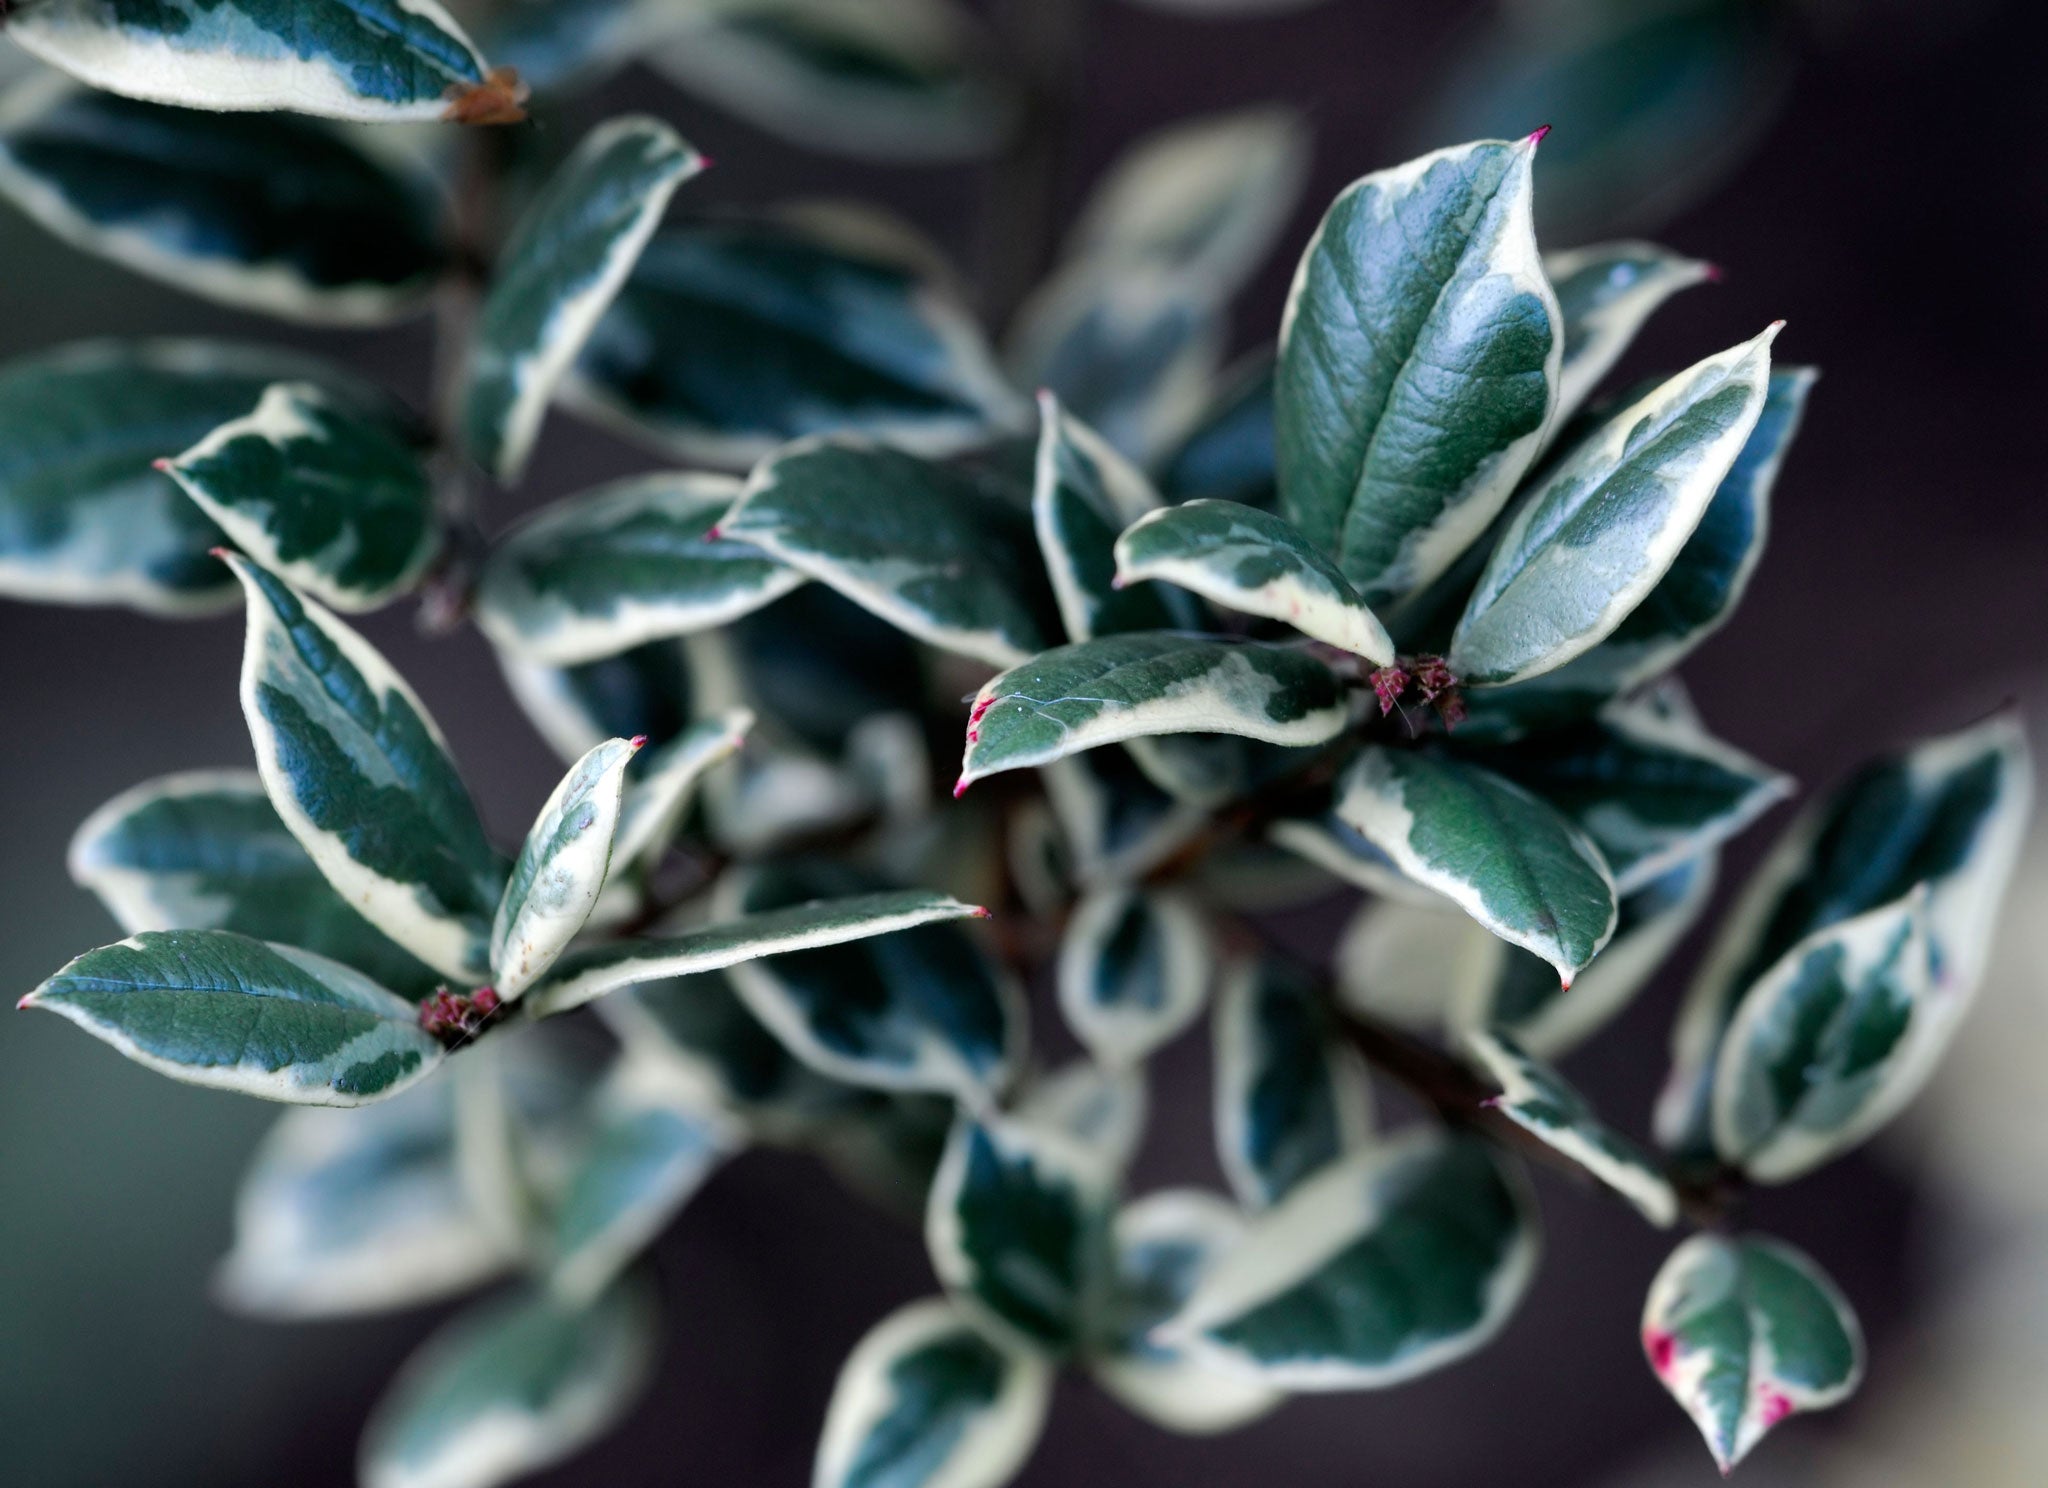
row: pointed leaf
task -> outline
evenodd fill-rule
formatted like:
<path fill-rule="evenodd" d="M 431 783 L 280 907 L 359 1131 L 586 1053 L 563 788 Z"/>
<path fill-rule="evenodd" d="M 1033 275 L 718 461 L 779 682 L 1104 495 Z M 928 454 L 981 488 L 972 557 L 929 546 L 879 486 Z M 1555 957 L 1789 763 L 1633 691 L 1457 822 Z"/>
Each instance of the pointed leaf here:
<path fill-rule="evenodd" d="M 1303 633 L 1386 666 L 1394 661 L 1394 642 L 1343 575 L 1292 526 L 1276 516 L 1228 501 L 1196 500 L 1149 515 L 1125 531 L 1116 543 L 1117 583 L 1124 584 L 1152 578 L 1183 587 L 1229 609 L 1287 622 Z"/>
<path fill-rule="evenodd" d="M 1349 712 L 1342 689 L 1330 667 L 1302 651 L 1171 632 L 1113 636 L 1048 651 L 984 684 L 975 698 L 958 792 L 974 780 L 1000 771 L 1039 765 L 1100 745 L 1147 736 L 1190 732 L 1230 734 L 1283 745 L 1317 745 L 1341 733 Z"/>
<path fill-rule="evenodd" d="M 155 105 L 83 89 L 55 77 L 11 92 L 0 114 L 0 193 L 65 242 L 171 286 L 227 305 L 317 324 L 368 325 L 396 320 L 420 308 L 446 264 L 432 200 L 418 182 L 319 123 L 277 115 L 261 118 Z"/>
<path fill-rule="evenodd" d="M 620 1286 L 586 1306 L 568 1304 L 544 1293 L 515 1294 L 459 1316 L 436 1332 L 404 1366 L 365 1428 L 358 1474 L 365 1488 L 492 1488 L 565 1459 L 608 1430 L 642 1392 L 651 1370 L 657 1339 L 653 1301 L 643 1286 Z"/>
<path fill-rule="evenodd" d="M 1199 1358 L 1293 1391 L 1382 1388 L 1418 1377 L 1473 1353 L 1499 1332 L 1526 1290 L 1537 1259 L 1538 1237 L 1526 1181 L 1477 1138 L 1416 1129 L 1331 1165 L 1253 1222 L 1243 1240 L 1216 1265 L 1165 1333 Z"/>
<path fill-rule="evenodd" d="M 1661 1268 L 1648 1294 L 1642 1324 L 1643 1347 L 1654 1374 L 1697 1424 L 1724 1475 L 1771 1429 L 1792 1414 L 1829 1408 L 1844 1401 L 1860 1383 L 1864 1365 L 1863 1338 L 1853 1312 L 1836 1287 L 1808 1257 L 1773 1239 L 1700 1235 L 1679 1246 Z"/>
<path fill-rule="evenodd" d="M 1098 1062 L 1115 1068 L 1139 1063 L 1199 1016 L 1208 992 L 1212 947 L 1195 904 L 1184 896 L 1165 891 L 1139 892 L 1127 886 L 1096 890 L 1083 897 L 1069 919 L 1058 957 L 1058 994 L 1065 1021 Z"/>
<path fill-rule="evenodd" d="M 687 461 L 745 469 L 789 440 L 822 433 L 857 432 L 918 452 L 945 453 L 981 439 L 994 426 L 1013 423 L 1020 410 L 971 317 L 950 293 L 898 259 L 791 223 L 723 223 L 672 230 L 655 237 L 594 334 L 565 393 L 574 405 Z"/>
<path fill-rule="evenodd" d="M 1279 1201 L 1307 1179 L 1360 1145 L 1371 1130 L 1371 1105 L 1363 1067 L 1342 1045 L 1331 1009 L 1314 983 L 1281 961 L 1266 957 L 1235 964 L 1224 974 L 1214 1015 L 1214 1124 L 1219 1160 L 1234 1192 L 1245 1206 L 1262 1209 Z"/>
<path fill-rule="evenodd" d="M 1224 1199 L 1199 1189 L 1172 1189 L 1155 1192 L 1123 1208 L 1116 1217 L 1117 1281 L 1109 1339 L 1090 1367 L 1099 1384 L 1129 1408 L 1166 1429 L 1188 1434 L 1209 1434 L 1237 1428 L 1273 1409 L 1285 1397 L 1265 1384 L 1216 1368 L 1156 1339 L 1156 1330 L 1178 1313 L 1212 1268 L 1243 1239 L 1244 1218 Z"/>
<path fill-rule="evenodd" d="M 1027 511 L 985 491 L 966 474 L 913 455 L 852 440 L 806 440 L 793 445 L 757 469 L 738 504 L 716 529 L 721 536 L 752 544 L 789 567 L 815 578 L 921 641 L 997 666 L 1014 664 L 1041 647 L 1057 624 Z"/>
<path fill-rule="evenodd" d="M 873 1328 L 849 1357 L 837 1380 L 811 1480 L 814 1488 L 999 1488 L 1021 1469 L 1041 1431 L 1050 1399 L 1052 1371 L 1041 1358 L 990 1339 L 948 1302 L 932 1297 L 898 1309 Z"/>
<path fill-rule="evenodd" d="M 1752 340 L 1694 365 L 1611 418 L 1567 453 L 1508 522 L 1458 623 L 1448 656 L 1452 669 L 1468 682 L 1498 685 L 1554 670 L 1609 636 L 1664 578 L 1748 441 L 1762 410 L 1769 379 L 1769 351 L 1781 322 Z"/>
<path fill-rule="evenodd" d="M 437 1067 L 443 1048 L 419 1027 L 414 1005 L 341 964 L 315 954 L 223 931 L 145 932 L 78 957 L 21 1001 L 20 1007 L 44 1008 L 63 1016 L 139 1064 L 177 1080 L 299 1105 L 358 1105 L 395 1094 Z"/>
<path fill-rule="evenodd" d="M 337 610 L 360 611 L 376 608 L 416 586 L 440 547 L 431 477 L 406 428 L 351 411 L 311 383 L 280 383 L 265 390 L 253 411 L 221 426 L 163 467 L 236 544 L 271 571 Z"/>
<path fill-rule="evenodd" d="M 1127 1171 L 1143 1139 L 1149 1112 L 1149 1095 L 1145 1070 L 1142 1064 L 1110 1069 L 1082 1056 L 1033 1081 L 1015 1107 L 1015 1113 L 1026 1125 L 1056 1127 L 1087 1147 L 1104 1155 L 1120 1173 Z"/>
<path fill-rule="evenodd" d="M 976 1118 L 963 1114 L 955 1127 L 930 1192 L 926 1236 L 935 1271 L 958 1305 L 1005 1337 L 1056 1355 L 1078 1348 L 1091 1321 L 1099 1316 L 1112 1281 L 1110 1228 L 1118 1174 L 1103 1154 L 1057 1129 L 999 1117 Z"/>
<path fill-rule="evenodd" d="M 1411 750 L 1372 745 L 1361 754 L 1342 779 L 1336 814 L 1389 856 L 1404 877 L 1446 896 L 1492 933 L 1550 962 L 1567 986 L 1607 942 L 1615 927 L 1617 912 L 1613 881 L 1597 849 L 1563 816 L 1523 788 L 1484 769 Z"/>
<path fill-rule="evenodd" d="M 718 474 L 674 473 L 632 479 L 603 487 L 542 510 L 499 541 L 483 566 L 476 601 L 476 622 L 494 644 L 527 660 L 553 666 L 572 666 L 617 654 L 647 642 L 725 624 L 784 595 L 804 579 L 745 543 L 710 534 L 741 493 L 741 482 Z"/>
<path fill-rule="evenodd" d="M 272 575 L 232 555 L 229 561 L 248 594 L 248 623 L 240 695 L 264 785 L 279 816 L 340 894 L 394 941 L 450 978 L 479 982 L 488 967 L 488 933 L 504 881 L 504 866 L 490 844 L 435 724 L 408 685 L 362 637 Z"/>
<path fill-rule="evenodd" d="M 1580 1166 L 1595 1179 L 1628 1201 L 1654 1226 L 1668 1229 L 1678 1218 L 1677 1194 L 1654 1160 L 1637 1145 L 1605 1125 L 1582 1096 L 1553 1069 L 1532 1057 L 1503 1033 L 1476 1032 L 1468 1036 L 1468 1045 L 1494 1080 L 1502 1086 L 1502 1093 L 1489 1103 L 1510 1120 Z"/>
<path fill-rule="evenodd" d="M 468 376 L 462 428 L 469 450 L 504 483 L 516 481 L 535 442 L 549 400 L 634 267 L 678 188 L 704 168 L 703 158 L 662 121 L 632 115 L 610 121 L 589 134 L 553 177 L 511 235 L 479 317 Z"/>
<path fill-rule="evenodd" d="M 1500 512 L 1552 423 L 1563 343 L 1558 307 L 1539 263 L 1530 214 L 1530 173 L 1537 136 L 1515 144 L 1485 141 L 1444 150 L 1356 181 L 1332 205 L 1301 261 L 1283 322 L 1276 399 L 1282 513 L 1328 554 L 1370 605 L 1418 588 L 1446 570 Z"/>
<path fill-rule="evenodd" d="M 692 724 L 694 683 L 683 643 L 666 640 L 648 643 L 609 657 L 564 668 L 544 667 L 500 650 L 496 658 L 512 695 L 535 729 L 564 763 L 571 763 L 607 738 L 645 736 L 658 748 L 678 738 Z"/>
<path fill-rule="evenodd" d="M 1579 409 L 1627 349 L 1642 326 L 1673 294 L 1718 277 L 1714 267 L 1646 242 L 1624 240 L 1544 255 L 1543 266 L 1559 302 L 1565 340 L 1555 424 L 1560 427 Z"/>
<path fill-rule="evenodd" d="M 287 110 L 370 123 L 435 120 L 453 116 L 454 100 L 485 82 L 486 65 L 459 25 L 436 0 L 157 0 L 147 5 L 106 4 L 103 0 L 42 0 L 9 18 L 8 35 L 26 50 L 97 88 L 122 95 L 190 108 L 218 110 Z"/>
<path fill-rule="evenodd" d="M 646 741 L 613 739 L 589 751 L 559 783 L 530 830 L 508 880 L 494 918 L 490 950 L 494 984 L 501 997 L 513 1001 L 538 982 L 584 926 L 608 875 L 622 806 L 626 768 Z"/>
<path fill-rule="evenodd" d="M 651 871 L 670 845 L 702 776 L 740 749 L 755 721 L 753 713 L 740 708 L 697 722 L 661 748 L 635 760 L 645 763 L 636 780 L 629 777 L 613 846 L 613 875 L 625 866 Z"/>

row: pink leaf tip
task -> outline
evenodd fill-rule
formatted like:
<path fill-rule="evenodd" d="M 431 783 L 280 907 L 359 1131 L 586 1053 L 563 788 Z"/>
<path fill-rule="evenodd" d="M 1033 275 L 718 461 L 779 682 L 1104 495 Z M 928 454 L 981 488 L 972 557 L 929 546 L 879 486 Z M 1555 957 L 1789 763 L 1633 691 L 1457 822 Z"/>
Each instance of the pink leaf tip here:
<path fill-rule="evenodd" d="M 714 523 L 702 536 L 701 541 L 708 543 L 722 540 L 722 526 Z"/>
<path fill-rule="evenodd" d="M 1553 126 L 1549 124 L 1545 124 L 1532 131 L 1527 137 L 1527 143 L 1533 146 L 1540 144 L 1552 130 Z"/>
<path fill-rule="evenodd" d="M 31 992 L 22 996 L 17 1002 L 16 1010 L 30 1010 L 34 1005 L 35 993 Z"/>
<path fill-rule="evenodd" d="M 634 736 L 628 740 L 629 746 L 633 751 L 637 752 L 645 748 L 649 741 L 648 736 L 644 734 Z"/>
<path fill-rule="evenodd" d="M 963 796 L 971 783 L 970 778 L 964 773 L 957 781 L 952 791 L 953 798 L 957 800 Z"/>
<path fill-rule="evenodd" d="M 993 918 L 993 912 L 985 906 L 973 906 L 970 910 L 970 917 L 985 920 Z"/>
<path fill-rule="evenodd" d="M 220 545 L 209 549 L 209 555 L 224 561 L 229 560 L 233 555 L 233 550 L 225 545 Z"/>
<path fill-rule="evenodd" d="M 1717 284 L 1723 282 L 1727 273 L 1721 264 L 1710 262 L 1703 264 L 1703 276 L 1706 282 Z"/>
<path fill-rule="evenodd" d="M 160 457 L 151 462 L 152 468 L 160 472 L 168 473 L 172 469 L 175 462 L 170 457 Z"/>

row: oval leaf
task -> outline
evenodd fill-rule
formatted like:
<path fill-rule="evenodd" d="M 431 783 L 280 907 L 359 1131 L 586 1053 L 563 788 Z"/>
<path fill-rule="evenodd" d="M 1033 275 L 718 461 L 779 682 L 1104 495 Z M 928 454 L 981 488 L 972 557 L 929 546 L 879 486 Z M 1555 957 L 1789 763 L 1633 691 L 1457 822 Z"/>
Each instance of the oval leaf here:
<path fill-rule="evenodd" d="M 438 1066 L 443 1048 L 419 1027 L 415 1006 L 336 961 L 224 931 L 147 932 L 76 958 L 18 1004 L 59 1013 L 135 1062 L 180 1081 L 294 1104 L 351 1106 L 394 1095 Z"/>
<path fill-rule="evenodd" d="M 479 315 L 467 383 L 462 429 L 470 451 L 503 482 L 514 482 L 523 470 L 551 396 L 633 269 L 678 188 L 705 167 L 701 156 L 660 120 L 636 116 L 612 120 L 592 132 L 555 174 L 510 237 Z"/>
<path fill-rule="evenodd" d="M 1164 891 L 1140 893 L 1126 886 L 1094 890 L 1080 901 L 1069 920 L 1058 958 L 1058 994 L 1065 1021 L 1097 1061 L 1114 1068 L 1139 1063 L 1199 1016 L 1208 991 L 1212 946 L 1195 904 L 1183 896 Z"/>
<path fill-rule="evenodd" d="M 1623 241 L 1546 254 L 1542 264 L 1558 298 L 1565 340 L 1555 425 L 1561 427 L 1583 404 L 1629 346 L 1642 326 L 1670 297 L 1687 288 L 1719 277 L 1715 267 L 1645 242 Z"/>
<path fill-rule="evenodd" d="M 1564 338 L 1557 303 L 1541 268 L 1530 217 L 1534 137 L 1516 144 L 1485 141 L 1444 150 L 1355 182 L 1330 208 L 1300 263 L 1283 320 L 1276 400 L 1281 509 L 1339 568 L 1370 605 L 1418 588 L 1441 574 L 1490 524 L 1529 465 L 1553 419 Z"/>

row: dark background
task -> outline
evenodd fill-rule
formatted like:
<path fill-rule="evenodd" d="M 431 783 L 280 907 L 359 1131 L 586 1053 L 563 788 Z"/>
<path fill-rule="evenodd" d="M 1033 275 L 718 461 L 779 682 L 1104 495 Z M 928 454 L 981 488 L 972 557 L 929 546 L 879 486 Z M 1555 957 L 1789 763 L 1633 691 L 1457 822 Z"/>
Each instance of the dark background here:
<path fill-rule="evenodd" d="M 1655 229 L 1663 241 L 1726 266 L 1725 284 L 1684 296 L 1660 316 L 1631 366 L 1677 366 L 1787 317 L 1779 354 L 1825 371 L 1779 494 L 1767 558 L 1740 616 L 1686 671 L 1716 730 L 1817 788 L 1870 750 L 1971 719 L 2047 670 L 2048 164 L 2038 5 L 1842 1 L 1814 9 L 1797 31 L 1790 94 L 1722 185 Z M 227 1244 L 234 1179 L 271 1112 L 249 1101 L 184 1089 L 128 1065 L 51 1017 L 0 1022 L 0 1475 L 8 1484 L 317 1485 L 350 1483 L 357 1426 L 430 1316 L 281 1328 L 231 1319 L 206 1302 L 208 1271 Z M 1078 1385 L 1065 1387 L 1023 1484 L 1579 1485 L 1690 1429 L 1641 1366 L 1634 1335 L 1643 1289 L 1669 1244 L 1610 1201 L 1545 1179 L 1548 1258 L 1531 1297 L 1502 1340 L 1476 1359 L 1396 1392 L 1308 1400 L 1215 1442 L 1167 1437 Z M 837 1363 L 882 1312 L 932 1288 L 919 1240 L 791 1156 L 752 1156 L 716 1179 L 658 1249 L 671 1329 L 659 1382 L 627 1426 L 546 1484 L 802 1484 Z M 0 986 L 25 991 L 76 952 L 112 937 L 104 914 L 62 874 L 63 847 L 77 822 L 114 791 L 168 769 L 247 763 L 248 743 L 233 700 L 241 620 L 169 625 L 118 612 L 0 605 L 0 689 L 6 770 L 0 776 Z M 1171 118 L 1266 99 L 1304 107 L 1318 135 L 1314 186 L 1281 258 L 1245 299 L 1242 339 L 1270 335 L 1293 256 L 1321 205 L 1351 177 L 1394 161 L 1488 7 L 1440 0 L 1344 0 L 1269 19 L 1206 24 L 1102 0 L 1081 7 L 1091 42 L 1061 145 L 1058 192 L 1067 209 L 1121 144 Z M 1874 1161 L 1858 1156 L 1758 1205 L 1757 1222 L 1806 1246 L 1839 1278 L 1874 1334 L 1873 1390 L 1917 1324 L 1919 1256 L 1938 1217 Z M 720 163 L 702 199 L 755 204 L 798 193 L 872 194 L 908 212 L 963 258 L 974 252 L 969 172 L 864 169 L 800 154 L 632 76 L 603 107 L 659 105 Z M 515 837 L 556 774 L 474 634 L 427 642 L 396 612 L 366 626 L 430 701 L 500 835 Z M 74 257 L 0 211 L 0 350 L 9 355 L 89 334 L 217 329 L 273 334 Z M 1642 1130 L 1690 952 L 1571 1068 L 1623 1125 Z M 1204 1053 L 1189 1039 L 1160 1061 L 1147 1180 L 1210 1182 Z M 648 462 L 557 420 L 530 489 L 502 512 Z M 419 398 L 425 336 L 417 329 L 326 340 Z M 1857 1406 L 1793 1432 L 1856 1433 Z M 1729 855 L 1729 882 L 1753 861 L 1770 828 Z M 1716 1481 L 1703 1451 L 1673 1485 Z"/>

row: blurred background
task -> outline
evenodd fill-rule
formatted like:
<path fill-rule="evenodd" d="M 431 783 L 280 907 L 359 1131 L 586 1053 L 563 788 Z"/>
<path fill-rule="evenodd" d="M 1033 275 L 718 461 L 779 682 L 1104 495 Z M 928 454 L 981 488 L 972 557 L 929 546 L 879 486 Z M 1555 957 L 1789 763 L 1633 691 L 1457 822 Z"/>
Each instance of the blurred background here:
<path fill-rule="evenodd" d="M 1965 722 L 2017 695 L 2048 738 L 2048 274 L 2048 93 L 2040 86 L 2041 8 L 2015 0 L 1335 0 L 1226 20 L 1108 0 L 1007 0 L 988 19 L 1038 35 L 1051 11 L 1076 29 L 1079 64 L 1053 74 L 1055 104 L 999 168 L 1042 178 L 1063 221 L 1120 148 L 1171 119 L 1273 100 L 1299 108 L 1315 134 L 1313 181 L 1283 249 L 1238 307 L 1237 342 L 1271 339 L 1294 256 L 1325 202 L 1351 178 L 1445 142 L 1554 124 L 1538 169 L 1545 247 L 1640 231 L 1726 268 L 1726 280 L 1661 312 L 1622 374 L 1672 368 L 1787 317 L 1781 355 L 1825 370 L 1780 490 L 1768 552 L 1744 608 L 1685 674 L 1716 732 L 1819 789 L 1874 749 Z M 234 1183 L 271 1110 L 148 1075 L 50 1017 L 0 1021 L 0 1479 L 11 1485 L 337 1485 L 352 1482 L 356 1430 L 391 1372 L 438 1315 L 285 1327 L 237 1320 L 208 1303 L 209 1272 L 228 1244 Z M 2037 840 L 2008 907 L 2004 944 L 1971 1030 L 1910 1122 L 1791 1192 L 1762 1194 L 1754 1221 L 1810 1250 L 1849 1293 L 1872 1338 L 1871 1377 L 1847 1409 L 1786 1428 L 1741 1473 L 1748 1484 L 2035 1485 L 2048 1443 L 2048 994 L 2048 841 Z M 1166 1437 L 1079 1385 L 1066 1386 L 1023 1485 L 1694 1485 L 1717 1481 L 1705 1451 L 1640 1361 L 1635 1332 L 1644 1288 L 1669 1245 L 1618 1205 L 1546 1176 L 1547 1265 L 1504 1339 L 1475 1359 L 1396 1392 L 1308 1400 L 1214 1442 Z M 651 1402 L 547 1484 L 802 1485 L 838 1362 L 881 1313 L 932 1288 L 919 1237 L 787 1155 L 762 1154 L 721 1173 L 658 1249 L 671 1332 Z M 116 790 L 166 770 L 249 762 L 234 695 L 241 619 L 169 624 L 127 614 L 0 604 L 2 987 L 23 992 L 114 928 L 61 867 L 75 824 Z M 878 168 L 807 153 L 629 71 L 586 109 L 542 118 L 566 146 L 600 113 L 656 107 L 719 163 L 695 200 L 746 206 L 819 193 L 873 199 L 909 216 L 960 262 L 1013 276 L 1038 266 L 975 216 L 987 175 L 975 167 Z M 558 771 L 473 632 L 428 641 L 398 609 L 364 627 L 427 697 L 500 836 L 515 839 Z M 68 251 L 0 208 L 0 356 L 92 335 L 205 331 L 275 339 L 274 328 L 171 295 Z M 1643 1131 L 1693 948 L 1568 1069 L 1621 1126 Z M 1212 1183 L 1205 1040 L 1184 1040 L 1160 1060 L 1143 1180 Z M 527 488 L 492 520 L 652 461 L 557 416 Z M 422 400 L 428 339 L 420 326 L 318 342 Z M 1740 882 L 1779 818 L 1730 851 L 1723 883 Z"/>

